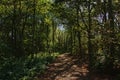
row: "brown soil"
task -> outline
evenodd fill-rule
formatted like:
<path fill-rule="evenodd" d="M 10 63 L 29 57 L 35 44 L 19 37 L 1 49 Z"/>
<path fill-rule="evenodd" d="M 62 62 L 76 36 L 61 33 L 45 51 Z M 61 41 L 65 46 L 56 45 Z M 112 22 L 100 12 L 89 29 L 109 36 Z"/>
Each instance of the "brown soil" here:
<path fill-rule="evenodd" d="M 76 58 L 77 57 L 70 56 L 72 55 L 65 53 L 67 54 L 63 54 L 57 57 L 55 61 L 53 63 L 49 64 L 44 74 L 40 75 L 40 74 L 37 75 L 37 79 L 35 80 L 116 80 L 112 78 L 114 77 L 112 75 L 112 77 L 109 75 L 104 75 L 106 74 L 102 75 L 103 74 L 90 73 L 90 76 L 89 73 L 88 66 L 84 61 L 80 62 L 79 60 L 81 60 Z"/>

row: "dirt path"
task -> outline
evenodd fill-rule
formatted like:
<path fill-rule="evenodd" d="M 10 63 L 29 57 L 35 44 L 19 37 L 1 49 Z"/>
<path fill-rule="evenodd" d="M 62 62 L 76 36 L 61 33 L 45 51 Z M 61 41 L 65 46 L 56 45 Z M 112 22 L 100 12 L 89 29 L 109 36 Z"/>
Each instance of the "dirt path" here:
<path fill-rule="evenodd" d="M 88 73 L 89 73 L 88 69 L 88 65 L 83 62 L 82 61 L 82 65 L 79 60 L 70 55 L 66 53 L 67 54 L 63 54 L 57 57 L 57 58 L 53 63 L 48 65 L 48 67 L 46 71 L 43 75 L 39 75 L 37 80 L 113 80 L 110 76 L 104 75 L 100 76 L 102 75 L 92 74 L 91 77 L 88 78 Z"/>

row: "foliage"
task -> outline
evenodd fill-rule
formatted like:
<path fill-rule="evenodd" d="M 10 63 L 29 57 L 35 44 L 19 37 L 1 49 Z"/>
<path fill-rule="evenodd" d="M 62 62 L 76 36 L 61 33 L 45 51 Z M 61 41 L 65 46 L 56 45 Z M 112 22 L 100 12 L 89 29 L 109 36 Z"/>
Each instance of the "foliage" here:
<path fill-rule="evenodd" d="M 44 73 L 45 68 L 46 70 L 46 65 L 52 62 L 58 54 L 59 53 L 52 53 L 50 56 L 49 53 L 40 53 L 31 58 L 31 55 L 25 57 L 19 58 L 21 59 L 17 59 L 14 57 L 8 58 L 4 58 L 2 57 L 0 61 L 0 66 L 1 64 L 0 69 L 0 80 L 33 80 L 35 76 L 39 73 L 41 74 Z"/>
<path fill-rule="evenodd" d="M 42 56 L 44 55 L 38 56 L 41 58 L 35 57 L 34 59 L 29 58 L 28 55 L 31 55 L 31 57 L 39 55 L 38 53 L 41 52 L 45 52 L 49 53 L 48 56 L 51 56 L 51 53 L 58 52 L 62 53 L 67 52 L 76 55 L 82 59 L 87 59 L 89 63 L 90 70 L 94 68 L 97 69 L 104 69 L 109 66 L 110 70 L 118 66 L 120 66 L 120 37 L 120 11 L 119 7 L 120 5 L 120 1 L 116 0 L 61 0 L 8 0 L 10 1 L 5 0 L 1 0 L 0 3 L 0 54 L 1 62 L 2 66 L 1 66 L 0 70 L 4 70 L 0 73 L 5 73 L 3 72 L 7 71 L 7 66 L 9 72 L 5 74 L 0 74 L 2 77 L 8 75 L 8 78 L 14 78 L 14 75 L 18 76 L 19 78 L 23 75 L 35 75 L 34 71 L 39 68 L 41 68 L 42 64 L 46 64 L 53 58 L 51 57 L 43 59 Z M 16 67 L 14 68 L 18 68 L 18 72 L 21 76 L 13 73 L 17 72 L 17 71 L 12 70 L 15 65 Z M 35 67 L 38 63 L 36 63 L 40 61 L 41 66 Z M 27 65 L 30 65 L 30 72 Z M 22 66 L 21 68 L 18 66 Z M 32 63 L 33 65 L 29 64 Z M 25 72 L 24 69 L 23 68 L 25 68 Z M 21 72 L 24 72 L 23 74 Z M 45 60 L 48 59 L 47 61 Z"/>

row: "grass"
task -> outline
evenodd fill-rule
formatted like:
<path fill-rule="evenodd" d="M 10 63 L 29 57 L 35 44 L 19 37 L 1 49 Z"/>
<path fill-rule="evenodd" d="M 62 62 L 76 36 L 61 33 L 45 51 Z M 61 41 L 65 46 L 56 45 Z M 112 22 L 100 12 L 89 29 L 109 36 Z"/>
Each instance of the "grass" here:
<path fill-rule="evenodd" d="M 4 58 L 0 60 L 0 80 L 33 80 L 35 76 L 35 75 L 39 73 L 40 74 L 44 73 L 45 68 L 46 70 L 46 65 L 52 62 L 56 57 L 57 56 L 60 54 L 56 53 L 50 53 L 52 54 L 46 53 L 39 53 L 35 55 L 33 55 L 35 56 L 31 58 L 31 55 L 25 57 L 21 57 L 20 59 L 13 58 L 15 57 L 9 58 Z"/>

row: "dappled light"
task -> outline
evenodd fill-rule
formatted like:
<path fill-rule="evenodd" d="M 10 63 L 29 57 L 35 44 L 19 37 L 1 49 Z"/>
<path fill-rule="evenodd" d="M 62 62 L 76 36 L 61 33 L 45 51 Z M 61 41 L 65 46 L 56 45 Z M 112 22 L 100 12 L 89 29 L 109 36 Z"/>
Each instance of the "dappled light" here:
<path fill-rule="evenodd" d="M 97 73 L 93 72 L 90 74 L 89 73 L 88 66 L 85 62 L 81 62 L 80 59 L 76 59 L 76 58 L 75 56 L 71 56 L 71 55 L 64 53 L 66 54 L 59 55 L 53 63 L 49 64 L 47 69 L 44 74 L 38 75 L 37 76 L 37 80 L 112 80 L 113 76 L 111 75 L 101 75 Z"/>
<path fill-rule="evenodd" d="M 0 0 L 0 80 L 120 80 L 120 0 Z"/>

